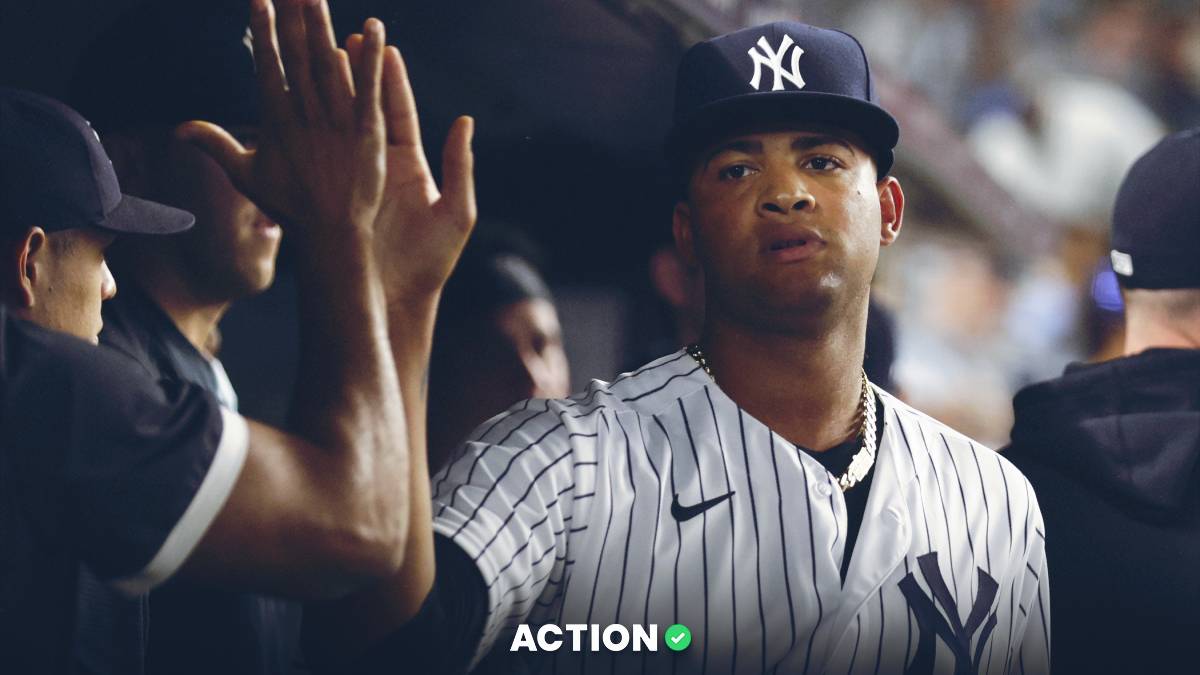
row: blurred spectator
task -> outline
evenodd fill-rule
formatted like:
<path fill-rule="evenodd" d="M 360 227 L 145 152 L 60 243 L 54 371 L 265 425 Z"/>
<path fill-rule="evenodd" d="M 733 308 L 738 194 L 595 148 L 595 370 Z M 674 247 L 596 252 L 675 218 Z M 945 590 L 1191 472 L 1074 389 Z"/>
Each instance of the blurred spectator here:
<path fill-rule="evenodd" d="M 969 5 L 955 0 L 891 0 L 864 3 L 846 20 L 850 31 L 868 48 L 870 61 L 876 69 L 906 82 L 934 102 L 951 119 L 957 118 L 962 101 L 961 96 L 969 81 L 974 59 L 973 45 L 979 40 L 979 28 Z"/>
<path fill-rule="evenodd" d="M 1127 0 L 1108 0 L 1091 5 L 1083 11 L 1066 64 L 1047 70 L 1045 62 L 1012 54 L 1013 105 L 1010 109 L 993 108 L 974 121 L 967 134 L 977 158 L 993 178 L 1019 199 L 1064 224 L 1099 231 L 1106 230 L 1107 216 L 1121 178 L 1133 162 L 1166 132 L 1159 119 L 1125 87 L 1136 78 L 1140 45 L 1146 41 L 1148 25 L 1144 3 Z"/>
<path fill-rule="evenodd" d="M 223 170 L 202 151 L 174 137 L 174 126 L 194 118 L 219 123 L 249 143 L 254 142 L 258 123 L 258 101 L 247 28 L 247 3 L 239 1 L 143 4 L 124 14 L 83 51 L 74 80 L 73 102 L 100 132 L 123 187 L 130 193 L 186 209 L 196 215 L 196 227 L 182 235 L 125 237 L 107 252 L 121 292 L 104 306 L 103 344 L 123 354 L 156 382 L 189 382 L 213 393 L 225 408 L 238 410 L 238 398 L 217 356 L 219 320 L 233 302 L 263 291 L 272 284 L 282 231 L 232 185 Z M 296 657 L 300 605 L 261 595 L 234 592 L 182 579 L 171 580 L 148 596 L 127 600 L 82 571 L 76 650 L 80 668 L 86 672 L 205 673 L 288 673 Z"/>
<path fill-rule="evenodd" d="M 981 118 L 967 134 L 978 160 L 996 181 L 1018 198 L 1056 220 L 1094 230 L 1101 230 L 1122 175 L 1136 158 L 1165 133 L 1156 117 L 1133 95 L 1114 84 L 1094 77 L 1060 75 L 1037 82 L 1026 109 L 1018 113 L 994 113 Z"/>
<path fill-rule="evenodd" d="M 992 446 L 1005 441 L 1010 423 L 1008 403 L 1019 356 L 1003 328 L 1010 286 L 998 262 L 986 251 L 963 240 L 908 233 L 917 237 L 904 248 L 897 248 L 881 280 L 890 298 L 898 298 L 898 345 L 894 380 L 908 402 L 940 420 Z"/>
<path fill-rule="evenodd" d="M 429 472 L 437 472 L 473 429 L 518 401 L 530 398 L 563 398 L 569 394 L 569 368 L 562 341 L 562 331 L 550 291 L 534 265 L 531 247 L 511 233 L 491 231 L 483 224 L 468 247 L 448 283 L 439 308 L 430 372 L 429 437 Z"/>
<path fill-rule="evenodd" d="M 1172 4 L 1167 10 L 1153 17 L 1151 30 L 1155 38 L 1145 42 L 1148 67 L 1138 89 L 1148 103 L 1172 130 L 1179 130 L 1200 125 L 1200 4 L 1192 0 L 1186 0 Z"/>
<path fill-rule="evenodd" d="M 864 360 L 864 369 L 872 383 L 885 390 L 898 395 L 898 390 L 892 378 L 892 372 L 896 351 L 896 339 L 895 320 L 890 311 L 873 298 L 869 301 Z"/>

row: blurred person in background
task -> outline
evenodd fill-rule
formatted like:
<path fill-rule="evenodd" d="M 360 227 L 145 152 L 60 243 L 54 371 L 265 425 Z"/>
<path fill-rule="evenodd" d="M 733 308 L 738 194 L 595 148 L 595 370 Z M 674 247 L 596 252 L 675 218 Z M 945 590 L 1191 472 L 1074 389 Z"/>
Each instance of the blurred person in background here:
<path fill-rule="evenodd" d="M 1156 37 L 1144 44 L 1149 62 L 1138 88 L 1145 100 L 1172 130 L 1179 130 L 1200 125 L 1200 4 L 1194 0 L 1178 0 L 1166 3 L 1166 9 L 1152 17 L 1152 34 Z"/>
<path fill-rule="evenodd" d="M 850 32 L 861 37 L 871 59 L 883 72 L 907 84 L 928 99 L 949 119 L 957 120 L 962 104 L 962 93 L 969 87 L 974 61 L 974 46 L 980 39 L 983 27 L 979 25 L 974 6 L 959 0 L 889 0 L 885 2 L 864 2 L 846 18 Z"/>
<path fill-rule="evenodd" d="M 121 16 L 82 52 L 74 78 L 72 101 L 98 129 L 124 189 L 135 194 L 194 212 L 197 226 L 178 237 L 126 237 L 110 250 L 110 259 L 121 293 L 105 305 L 101 343 L 125 355 L 155 381 L 192 383 L 213 393 L 229 410 L 238 410 L 238 397 L 216 354 L 220 342 L 218 323 L 233 302 L 265 290 L 272 283 L 282 230 L 236 189 L 219 165 L 200 150 L 176 136 L 175 127 L 188 120 L 202 119 L 218 123 L 252 146 L 258 137 L 259 105 L 249 33 L 247 4 L 241 0 L 189 1 L 180 3 L 142 3 Z M 80 667 L 87 672 L 132 672 L 144 652 L 145 671 L 152 673 L 286 673 L 296 658 L 300 605 L 257 594 L 229 591 L 179 578 L 148 595 L 126 600 L 83 571 L 77 649 Z M 125 644 L 113 639 L 116 634 L 140 635 L 139 644 Z"/>
<path fill-rule="evenodd" d="M 563 345 L 562 330 L 551 292 L 532 261 L 536 256 L 510 232 L 481 229 L 464 253 L 447 286 L 438 311 L 430 370 L 429 463 L 431 474 L 442 467 L 475 427 L 519 401 L 536 398 L 549 399 L 565 397 L 569 392 L 569 366 Z"/>
<path fill-rule="evenodd" d="M 911 405 L 919 406 L 933 417 L 964 430 L 985 443 L 1004 443 L 1011 425 L 1009 400 L 1016 384 L 1012 374 L 1019 371 L 1019 356 L 1005 329 L 1005 311 L 1009 301 L 1009 283 L 995 254 L 956 236 L 924 236 L 902 253 L 901 269 L 900 288 L 890 289 L 901 294 L 904 311 L 898 312 L 898 349 L 895 377 Z"/>
<path fill-rule="evenodd" d="M 884 305 L 872 298 L 869 302 L 866 329 L 864 357 L 864 370 L 872 383 L 904 400 L 893 378 L 892 374 L 896 353 L 896 322 L 893 313 Z"/>
<path fill-rule="evenodd" d="M 1004 323 L 1012 348 L 1022 355 L 1008 377 L 1015 387 L 1052 376 L 1066 363 L 1089 356 L 1087 321 L 1094 271 L 1108 250 L 1107 218 L 1113 198 L 1128 167 L 1166 132 L 1163 124 L 1131 88 L 1143 71 L 1153 8 L 1139 0 L 1105 0 L 1080 5 L 1058 22 L 1067 31 L 1056 41 L 1021 43 L 1019 31 L 995 58 L 1008 66 L 997 66 L 990 93 L 978 92 L 967 138 L 976 158 L 990 176 L 1018 200 L 1057 224 L 1050 251 L 1031 251 L 1020 274 L 1015 279 Z M 978 100 L 991 96 L 991 104 Z"/>
<path fill-rule="evenodd" d="M 1034 59 L 1013 55 L 1015 94 L 1011 107 L 993 107 L 974 121 L 966 134 L 977 160 L 1000 185 L 1018 198 L 1069 228 L 1079 228 L 1101 240 L 1110 204 L 1124 171 L 1166 131 L 1154 113 L 1117 80 L 1135 67 L 1124 50 L 1104 51 L 1101 35 L 1107 35 L 1112 27 L 1107 12 L 1117 12 L 1116 3 L 1102 3 L 1103 7 L 1091 8 L 1083 30 L 1076 40 L 1080 62 L 1088 66 L 1049 72 Z M 1117 44 L 1146 39 L 1144 20 L 1119 27 L 1122 37 Z M 1100 242 L 1094 246 L 1097 260 L 1105 247 Z"/>
<path fill-rule="evenodd" d="M 1134 165 L 1121 187 L 1112 219 L 1113 243 L 1111 258 L 1126 306 L 1123 356 L 1107 362 L 1069 366 L 1060 378 L 1025 388 L 1014 398 L 1015 422 L 1006 456 L 1025 472 L 1036 490 L 1045 514 L 1047 553 L 1055 581 L 1053 669 L 1066 673 L 1186 672 L 1195 669 L 1195 637 L 1200 630 L 1200 577 L 1200 385 L 1200 220 L 1200 131 L 1200 127 L 1167 137 Z"/>

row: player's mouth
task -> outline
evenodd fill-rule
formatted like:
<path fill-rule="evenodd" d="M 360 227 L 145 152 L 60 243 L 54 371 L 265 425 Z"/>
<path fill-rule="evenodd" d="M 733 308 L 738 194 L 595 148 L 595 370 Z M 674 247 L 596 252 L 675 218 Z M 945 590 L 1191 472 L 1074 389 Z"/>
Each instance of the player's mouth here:
<path fill-rule="evenodd" d="M 793 236 L 786 238 L 777 239 L 768 244 L 764 252 L 774 261 L 783 263 L 800 261 L 808 259 L 822 250 L 826 244 L 819 236 L 807 233 L 801 236 Z"/>

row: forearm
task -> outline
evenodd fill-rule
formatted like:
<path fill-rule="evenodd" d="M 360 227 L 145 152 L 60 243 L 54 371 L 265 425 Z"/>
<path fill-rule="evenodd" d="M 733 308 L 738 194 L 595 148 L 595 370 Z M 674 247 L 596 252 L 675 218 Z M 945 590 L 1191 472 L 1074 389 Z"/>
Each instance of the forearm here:
<path fill-rule="evenodd" d="M 389 303 L 388 332 L 404 409 L 409 452 L 409 473 L 407 478 L 408 514 L 407 538 L 400 568 L 391 578 L 338 601 L 306 607 L 305 627 L 322 649 L 351 655 L 408 622 L 421 608 L 432 588 L 436 570 L 426 451 L 427 378 L 437 300 L 436 296 L 401 302 L 393 297 Z"/>
<path fill-rule="evenodd" d="M 389 316 L 390 343 L 396 360 L 397 376 L 404 400 L 410 452 L 408 484 L 409 492 L 409 522 L 403 562 L 397 578 L 394 610 L 398 619 L 406 619 L 417 612 L 433 584 L 436 567 L 433 544 L 432 517 L 428 464 L 427 415 L 429 367 L 439 294 L 427 298 L 399 300 L 391 297 Z"/>
<path fill-rule="evenodd" d="M 387 333 L 386 300 L 374 263 L 366 228 L 349 228 L 335 247 L 321 241 L 299 241 L 300 385 L 296 389 L 290 412 L 292 430 L 328 454 L 325 461 L 310 466 L 319 494 L 310 497 L 325 504 L 327 524 L 334 532 L 351 532 L 351 543 L 360 536 L 367 549 L 379 552 L 383 566 L 397 564 L 400 551 L 394 544 L 404 541 L 409 497 L 405 492 L 409 457 L 403 403 Z"/>

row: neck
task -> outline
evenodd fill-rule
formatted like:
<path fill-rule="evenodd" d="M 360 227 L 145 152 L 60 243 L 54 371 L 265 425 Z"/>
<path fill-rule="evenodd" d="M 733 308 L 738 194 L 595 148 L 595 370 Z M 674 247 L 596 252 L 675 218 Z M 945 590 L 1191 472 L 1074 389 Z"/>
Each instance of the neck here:
<path fill-rule="evenodd" d="M 1122 293 L 1125 303 L 1125 332 L 1124 355 L 1132 355 L 1153 348 L 1200 349 L 1200 289 L 1123 289 Z"/>
<path fill-rule="evenodd" d="M 1129 356 L 1154 348 L 1195 349 L 1200 349 L 1200 326 L 1179 326 L 1171 325 L 1139 324 L 1133 321 L 1127 321 L 1124 348 L 1124 355 Z"/>
<path fill-rule="evenodd" d="M 143 278 L 137 280 L 139 287 L 168 315 L 184 337 L 199 351 L 207 356 L 213 356 L 211 348 L 218 324 L 230 305 L 228 301 L 219 302 L 202 300 L 194 293 L 176 275 L 162 275 L 151 280 Z"/>
<path fill-rule="evenodd" d="M 860 412 L 866 310 L 865 303 L 862 312 L 851 320 L 838 320 L 827 330 L 810 334 L 778 333 L 765 331 L 715 317 L 706 322 L 700 343 L 707 356 L 715 378 L 724 392 L 741 407 L 791 442 L 815 451 L 824 451 L 857 436 L 861 425 Z"/>

